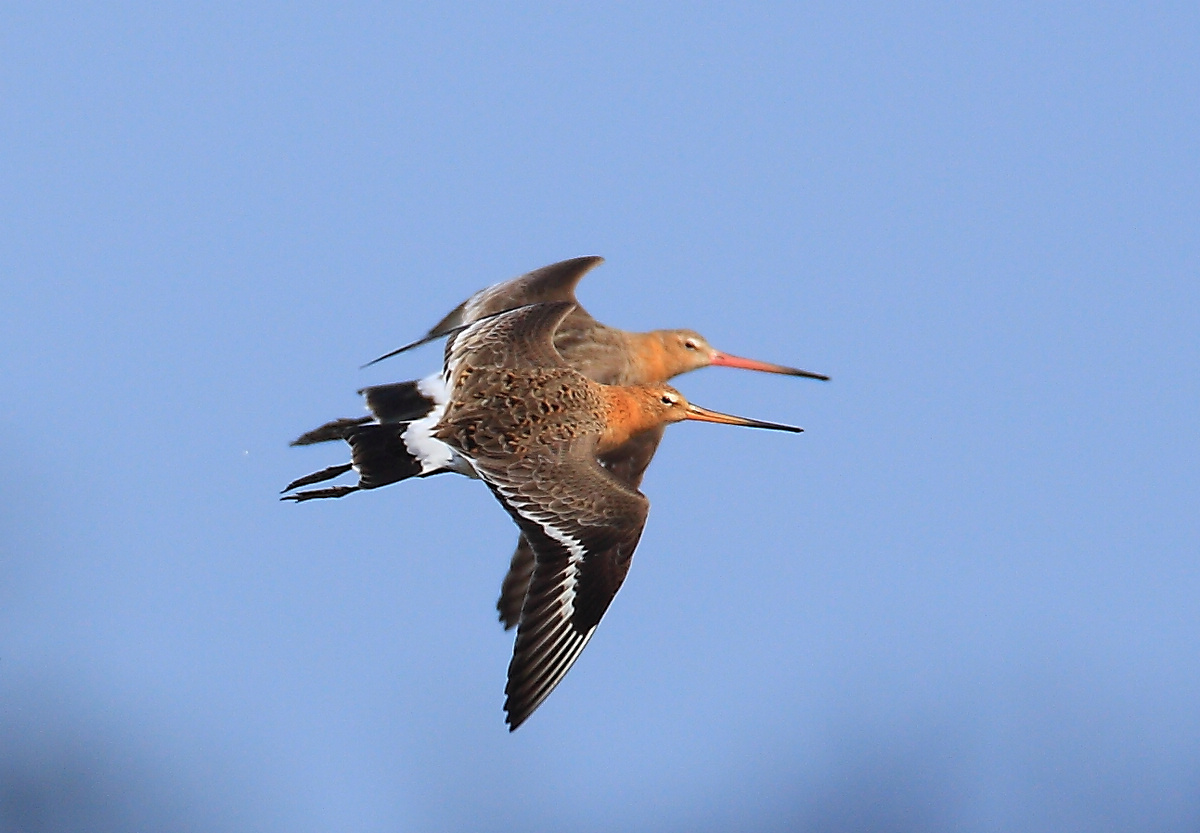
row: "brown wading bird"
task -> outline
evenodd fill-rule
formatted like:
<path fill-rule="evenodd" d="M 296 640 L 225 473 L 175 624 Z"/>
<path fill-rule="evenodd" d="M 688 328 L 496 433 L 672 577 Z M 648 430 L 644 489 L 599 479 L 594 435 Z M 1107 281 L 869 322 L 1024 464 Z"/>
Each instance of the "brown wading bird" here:
<path fill-rule="evenodd" d="M 731 367 L 825 380 L 828 376 L 723 353 L 711 347 L 702 336 L 691 330 L 659 330 L 637 334 L 606 326 L 592 318 L 575 300 L 575 287 L 585 274 L 604 260 L 598 257 L 582 257 L 556 263 L 479 291 L 458 306 L 422 338 L 370 363 L 376 362 L 439 338 L 489 315 L 535 303 L 561 301 L 575 305 L 553 333 L 554 346 L 568 365 L 597 383 L 612 385 L 641 385 L 659 383 L 686 372 L 711 365 Z M 455 471 L 474 477 L 473 469 L 431 433 L 448 401 L 441 373 L 420 380 L 361 389 L 372 416 L 337 419 L 299 437 L 292 445 L 305 445 L 332 440 L 346 440 L 352 448 L 352 463 L 332 466 L 290 483 L 285 492 L 331 479 L 355 468 L 359 483 L 299 491 L 284 497 L 295 501 L 340 497 L 355 491 L 376 488 L 409 478 Z M 599 462 L 618 480 L 636 490 L 663 436 L 664 425 L 656 425 L 618 445 L 598 451 Z M 522 536 L 514 553 L 496 606 L 506 630 L 517 624 L 535 560 L 528 539 Z"/>
<path fill-rule="evenodd" d="M 509 730 L 515 730 L 544 700 L 576 661 L 623 581 L 647 517 L 649 503 L 643 494 L 602 466 L 598 460 L 638 435 L 687 419 L 797 432 L 800 428 L 722 414 L 694 406 L 667 384 L 613 386 L 597 383 L 569 365 L 554 347 L 553 334 L 576 307 L 567 301 L 531 305 L 485 318 L 452 334 L 446 348 L 443 376 L 448 394 L 447 407 L 430 433 L 460 456 L 489 488 L 515 521 L 532 550 L 534 565 L 521 611 L 507 683 L 505 709 Z"/>

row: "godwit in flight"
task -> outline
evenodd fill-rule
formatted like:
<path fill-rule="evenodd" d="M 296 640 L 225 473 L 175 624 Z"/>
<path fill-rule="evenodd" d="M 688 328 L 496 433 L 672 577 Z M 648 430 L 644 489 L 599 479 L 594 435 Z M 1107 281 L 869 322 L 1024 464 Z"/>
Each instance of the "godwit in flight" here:
<path fill-rule="evenodd" d="M 487 317 L 451 335 L 446 347 L 443 377 L 448 395 L 444 411 L 430 433 L 456 453 L 490 489 L 518 525 L 533 554 L 534 567 L 524 596 L 506 688 L 505 719 L 513 731 L 541 704 L 576 661 L 625 578 L 648 513 L 649 502 L 642 493 L 601 465 L 600 459 L 626 444 L 630 438 L 687 419 L 797 432 L 800 428 L 721 414 L 690 404 L 668 384 L 613 386 L 597 383 L 568 364 L 554 346 L 553 335 L 576 306 L 568 302 L 541 303 Z"/>
<path fill-rule="evenodd" d="M 628 332 L 599 323 L 577 303 L 574 289 L 585 274 L 604 261 L 599 257 L 581 257 L 556 263 L 476 292 L 419 339 L 370 363 L 379 361 L 431 341 L 492 314 L 535 303 L 559 301 L 574 305 L 553 333 L 553 344 L 568 365 L 594 381 L 611 385 L 657 384 L 686 372 L 708 366 L 723 366 L 825 380 L 825 375 L 733 355 L 716 350 L 696 331 L 683 329 Z M 440 373 L 421 380 L 369 387 L 360 391 L 372 416 L 333 420 L 299 437 L 292 445 L 305 445 L 344 438 L 352 448 L 352 463 L 336 465 L 295 480 L 283 490 L 287 492 L 332 479 L 354 468 L 359 476 L 358 483 L 298 491 L 284 497 L 294 501 L 340 497 L 356 491 L 376 488 L 415 476 L 422 477 L 448 471 L 472 474 L 470 469 L 430 433 L 446 404 L 447 393 Z M 664 426 L 658 425 L 599 455 L 600 463 L 625 484 L 637 489 L 661 439 Z M 533 565 L 532 550 L 523 536 L 511 559 L 496 606 L 506 630 L 516 625 Z"/>

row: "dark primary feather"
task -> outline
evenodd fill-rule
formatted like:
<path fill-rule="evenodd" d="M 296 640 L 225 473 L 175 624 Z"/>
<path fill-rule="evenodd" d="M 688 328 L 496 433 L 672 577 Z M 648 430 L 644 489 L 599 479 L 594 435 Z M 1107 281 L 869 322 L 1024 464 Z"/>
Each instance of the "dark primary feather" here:
<path fill-rule="evenodd" d="M 478 471 L 517 523 L 534 554 L 534 563 L 523 605 L 508 676 L 505 709 L 510 728 L 515 730 L 546 698 L 574 664 L 624 580 L 648 513 L 649 503 L 642 494 L 620 484 L 595 462 L 595 437 L 576 442 L 567 451 L 558 446 L 549 453 L 500 470 L 478 464 Z M 583 555 L 574 552 L 564 538 L 577 544 Z"/>
<path fill-rule="evenodd" d="M 634 490 L 638 488 L 661 440 L 665 430 L 663 426 L 636 436 L 623 445 L 599 458 L 600 463 L 619 481 Z M 526 538 L 522 535 L 510 560 L 508 571 L 505 576 L 497 603 L 499 618 L 506 630 L 516 627 L 519 621 L 524 600 L 524 594 L 534 567 L 534 556 Z"/>
<path fill-rule="evenodd" d="M 529 304 L 556 301 L 567 301 L 577 304 L 574 294 L 575 287 L 585 274 L 604 260 L 600 256 L 585 256 L 554 263 L 512 279 L 488 287 L 475 293 L 456 307 L 422 337 L 368 363 L 373 364 L 443 337 L 457 329 L 491 315 Z M 590 318 L 581 308 L 578 314 Z"/>
<path fill-rule="evenodd" d="M 500 593 L 496 605 L 500 621 L 506 630 L 512 629 L 518 624 L 530 578 L 534 567 L 534 554 L 527 538 L 522 534 L 510 560 L 510 564 L 502 582 Z"/>
<path fill-rule="evenodd" d="M 578 305 L 574 290 L 586 273 L 603 262 L 603 258 L 596 256 L 584 256 L 554 263 L 507 281 L 490 286 L 475 293 L 452 311 L 425 335 L 429 339 L 440 337 L 459 327 L 473 323 L 485 317 L 531 304 L 562 301 Z"/>
<path fill-rule="evenodd" d="M 334 465 L 297 479 L 288 484 L 282 491 L 286 492 L 306 486 L 325 481 L 335 478 L 348 471 L 352 468 L 352 464 L 343 464 L 339 465 Z M 290 499 L 298 499 L 294 497 Z"/>
<path fill-rule="evenodd" d="M 306 432 L 289 444 L 293 446 L 301 446 L 345 439 L 350 429 L 371 422 L 373 417 L 366 416 L 357 418 L 341 418 L 330 421 L 316 428 Z M 290 485 L 287 489 L 294 488 Z"/>

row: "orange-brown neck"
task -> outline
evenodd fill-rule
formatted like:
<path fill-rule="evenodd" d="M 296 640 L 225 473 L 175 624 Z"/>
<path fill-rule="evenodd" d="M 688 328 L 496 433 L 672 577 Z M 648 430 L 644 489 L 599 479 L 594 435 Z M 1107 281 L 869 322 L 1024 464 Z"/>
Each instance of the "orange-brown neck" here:
<path fill-rule="evenodd" d="M 645 333 L 629 333 L 631 363 L 634 368 L 634 376 L 638 384 L 651 384 L 665 381 L 681 371 L 672 367 L 669 354 L 659 333 L 653 331 Z"/>
<path fill-rule="evenodd" d="M 657 427 L 667 421 L 662 410 L 653 407 L 659 396 L 659 389 L 640 386 L 621 387 L 617 386 L 600 386 L 605 402 L 606 427 L 598 443 L 597 454 L 604 454 L 622 445 L 634 436 Z"/>

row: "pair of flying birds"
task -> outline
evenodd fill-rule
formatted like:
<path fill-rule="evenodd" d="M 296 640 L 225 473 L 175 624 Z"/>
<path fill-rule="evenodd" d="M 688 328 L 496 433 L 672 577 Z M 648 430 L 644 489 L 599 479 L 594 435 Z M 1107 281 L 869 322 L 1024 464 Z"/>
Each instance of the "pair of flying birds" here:
<path fill-rule="evenodd" d="M 688 419 L 797 432 L 800 428 L 721 414 L 690 404 L 665 380 L 713 364 L 823 380 L 824 375 L 724 354 L 692 330 L 623 331 L 598 323 L 575 301 L 575 285 L 603 258 L 585 257 L 559 262 L 473 294 L 420 339 L 375 361 L 447 335 L 443 370 L 424 379 L 362 389 L 370 416 L 334 420 L 296 439 L 293 446 L 344 439 L 352 448 L 352 462 L 323 469 L 287 485 L 285 499 L 333 498 L 411 478 L 452 471 L 484 480 L 522 532 L 496 605 L 503 625 L 517 630 L 504 707 L 510 731 L 521 725 L 563 678 L 587 643 L 625 577 L 647 517 L 649 503 L 638 487 L 668 424 Z M 350 471 L 357 471 L 358 483 L 300 490 Z"/>

